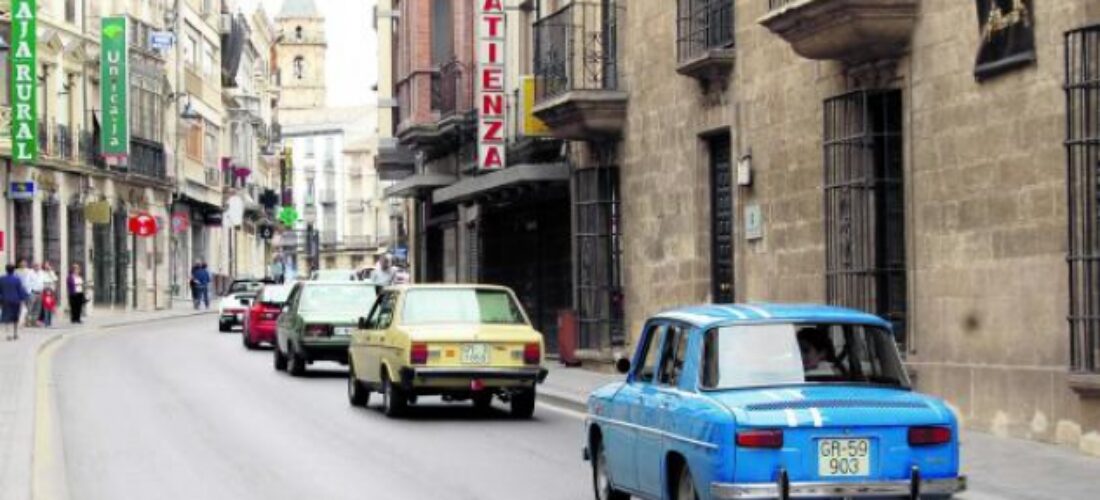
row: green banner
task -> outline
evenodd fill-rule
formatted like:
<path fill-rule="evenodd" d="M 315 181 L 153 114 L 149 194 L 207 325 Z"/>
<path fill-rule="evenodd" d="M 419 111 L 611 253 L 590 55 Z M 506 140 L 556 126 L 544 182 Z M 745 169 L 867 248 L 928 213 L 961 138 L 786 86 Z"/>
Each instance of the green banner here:
<path fill-rule="evenodd" d="M 11 124 L 12 146 L 12 160 L 17 163 L 35 162 L 38 157 L 37 74 L 36 30 L 37 12 L 36 0 L 12 0 L 10 58 L 11 72 L 11 92 L 12 114 Z"/>
<path fill-rule="evenodd" d="M 130 139 L 128 105 L 128 68 L 127 17 L 103 17 L 101 23 L 101 98 L 102 120 L 102 154 L 106 157 L 123 158 L 128 155 Z"/>

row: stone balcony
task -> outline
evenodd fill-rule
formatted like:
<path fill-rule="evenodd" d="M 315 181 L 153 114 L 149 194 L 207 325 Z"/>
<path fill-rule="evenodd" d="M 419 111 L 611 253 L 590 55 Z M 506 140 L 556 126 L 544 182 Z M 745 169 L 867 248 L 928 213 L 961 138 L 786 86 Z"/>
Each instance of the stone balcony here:
<path fill-rule="evenodd" d="M 875 61 L 895 59 L 905 53 L 917 20 L 919 0 L 768 0 L 770 11 L 758 22 L 788 42 L 794 51 L 805 58 L 817 60 L 837 60 L 852 65 Z"/>

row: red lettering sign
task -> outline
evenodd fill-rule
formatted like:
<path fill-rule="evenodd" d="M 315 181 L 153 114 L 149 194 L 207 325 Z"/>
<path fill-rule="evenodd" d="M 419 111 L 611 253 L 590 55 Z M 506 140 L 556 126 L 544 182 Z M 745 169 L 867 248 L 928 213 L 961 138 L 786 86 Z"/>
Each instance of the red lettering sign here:
<path fill-rule="evenodd" d="M 482 116 L 501 116 L 504 112 L 504 98 L 503 94 L 497 93 L 484 93 L 482 101 L 482 106 L 480 112 Z"/>
<path fill-rule="evenodd" d="M 503 168 L 503 150 L 502 146 L 496 145 L 487 145 L 485 148 L 485 155 L 482 161 L 481 168 L 488 169 Z"/>
<path fill-rule="evenodd" d="M 484 131 L 482 135 L 482 141 L 504 141 L 504 123 L 500 121 L 483 121 Z"/>
<path fill-rule="evenodd" d="M 490 92 L 503 92 L 503 69 L 490 67 L 482 70 L 482 90 Z"/>

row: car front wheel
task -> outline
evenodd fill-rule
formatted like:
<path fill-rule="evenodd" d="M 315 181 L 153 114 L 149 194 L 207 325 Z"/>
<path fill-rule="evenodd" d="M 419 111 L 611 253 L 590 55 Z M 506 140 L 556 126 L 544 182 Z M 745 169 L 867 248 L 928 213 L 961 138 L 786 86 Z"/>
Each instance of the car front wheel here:
<path fill-rule="evenodd" d="M 594 445 L 595 451 L 592 464 L 593 470 L 593 481 L 596 499 L 599 500 L 629 500 L 631 495 L 615 489 L 612 485 L 608 471 L 606 454 L 601 442 L 597 441 Z"/>

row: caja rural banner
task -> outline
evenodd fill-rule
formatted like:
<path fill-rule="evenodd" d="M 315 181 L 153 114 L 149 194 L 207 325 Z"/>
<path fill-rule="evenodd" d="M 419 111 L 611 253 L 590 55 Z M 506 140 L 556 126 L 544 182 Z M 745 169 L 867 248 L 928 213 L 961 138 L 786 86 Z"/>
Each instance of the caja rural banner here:
<path fill-rule="evenodd" d="M 11 92 L 12 116 L 11 120 L 12 158 L 15 163 L 27 163 L 36 161 L 38 157 L 37 69 L 36 34 L 37 9 L 36 0 L 12 0 L 10 57 L 11 73 Z"/>

